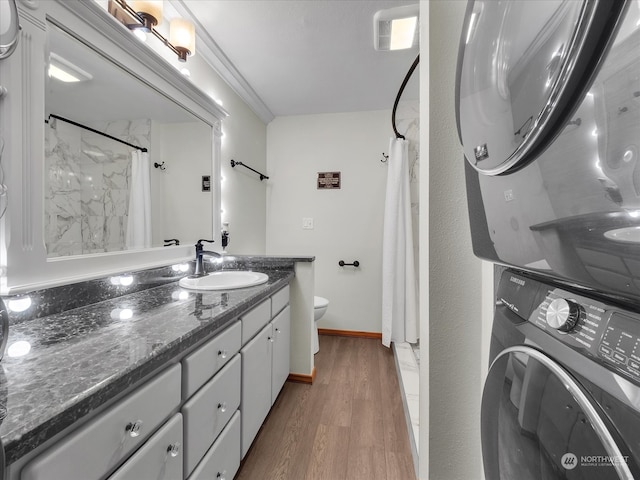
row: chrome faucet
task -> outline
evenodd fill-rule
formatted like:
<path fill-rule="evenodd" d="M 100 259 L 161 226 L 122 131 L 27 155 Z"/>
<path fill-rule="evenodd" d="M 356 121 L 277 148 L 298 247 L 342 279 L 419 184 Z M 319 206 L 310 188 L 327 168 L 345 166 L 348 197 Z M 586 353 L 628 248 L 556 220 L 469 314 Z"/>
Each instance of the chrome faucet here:
<path fill-rule="evenodd" d="M 208 251 L 204 250 L 202 242 L 206 242 L 213 243 L 214 240 L 199 239 L 195 246 L 195 251 L 196 255 L 195 262 L 195 268 L 194 272 L 193 277 L 198 277 L 206 275 L 203 264 L 203 256 L 211 256 L 220 258 L 222 256 L 218 253 L 213 251 Z"/>

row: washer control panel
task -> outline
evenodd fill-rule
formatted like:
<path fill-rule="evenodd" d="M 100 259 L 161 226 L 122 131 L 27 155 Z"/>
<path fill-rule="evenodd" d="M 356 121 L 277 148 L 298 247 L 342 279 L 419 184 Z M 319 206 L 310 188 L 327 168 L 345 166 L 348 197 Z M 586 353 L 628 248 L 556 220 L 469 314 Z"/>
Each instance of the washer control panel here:
<path fill-rule="evenodd" d="M 595 356 L 597 355 L 598 346 L 605 331 L 609 315 L 604 304 L 557 288 L 549 288 L 542 284 L 542 292 L 544 298 L 530 316 L 529 321 L 565 343 L 579 349 L 585 349 Z M 640 329 L 640 320 L 638 325 Z"/>
<path fill-rule="evenodd" d="M 502 277 L 498 292 L 500 302 L 523 319 L 543 330 L 563 343 L 596 359 L 611 368 L 622 373 L 640 383 L 640 314 L 629 312 L 561 288 L 555 288 L 526 276 L 508 270 Z"/>
<path fill-rule="evenodd" d="M 640 319 L 618 312 L 613 312 L 610 318 L 598 350 L 599 355 L 608 362 L 627 372 L 636 378 L 640 378 Z"/>

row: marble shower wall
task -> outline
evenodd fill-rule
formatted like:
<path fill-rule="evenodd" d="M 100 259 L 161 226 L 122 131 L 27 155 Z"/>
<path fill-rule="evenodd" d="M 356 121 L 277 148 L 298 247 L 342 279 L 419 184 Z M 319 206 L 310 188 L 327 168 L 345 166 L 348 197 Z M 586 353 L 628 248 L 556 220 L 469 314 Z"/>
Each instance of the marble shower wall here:
<path fill-rule="evenodd" d="M 45 164 L 47 175 L 45 179 L 45 242 L 49 256 L 61 256 L 124 250 L 131 174 L 131 148 L 108 138 L 53 118 L 45 129 Z M 107 122 L 90 127 L 136 145 L 149 148 L 151 133 L 151 121 L 147 119 Z"/>

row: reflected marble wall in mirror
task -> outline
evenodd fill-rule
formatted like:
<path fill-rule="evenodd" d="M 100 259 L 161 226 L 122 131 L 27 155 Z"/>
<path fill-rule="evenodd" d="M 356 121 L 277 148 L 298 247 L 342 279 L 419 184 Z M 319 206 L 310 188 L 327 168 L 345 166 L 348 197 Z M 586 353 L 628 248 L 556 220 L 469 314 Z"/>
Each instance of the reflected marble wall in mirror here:
<path fill-rule="evenodd" d="M 212 235 L 212 192 L 201 192 L 201 176 L 212 174 L 212 127 L 166 96 L 52 24 L 48 24 L 49 70 L 45 100 L 45 111 L 48 123 L 45 127 L 45 242 L 48 257 L 78 255 L 162 246 L 165 239 L 177 238 L 182 245 Z M 60 116 L 111 136 L 115 140 L 51 116 Z M 146 153 L 116 140 L 146 149 Z M 154 164 L 164 163 L 165 169 L 154 168 Z M 197 218 L 187 212 L 197 212 Z"/>

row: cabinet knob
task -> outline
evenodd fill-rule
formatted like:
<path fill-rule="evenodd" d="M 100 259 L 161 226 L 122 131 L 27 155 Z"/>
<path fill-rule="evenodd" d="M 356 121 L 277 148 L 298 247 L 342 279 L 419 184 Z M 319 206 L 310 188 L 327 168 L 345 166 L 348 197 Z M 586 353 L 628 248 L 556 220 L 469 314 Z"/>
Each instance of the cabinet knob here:
<path fill-rule="evenodd" d="M 282 331 L 278 328 L 275 329 L 275 330 L 277 334 L 280 334 L 281 332 Z"/>
<path fill-rule="evenodd" d="M 180 444 L 181 443 L 177 442 L 176 443 L 170 444 L 167 449 L 167 451 L 170 455 L 172 457 L 176 457 L 179 455 L 180 449 Z"/>
<path fill-rule="evenodd" d="M 143 422 L 142 420 L 137 420 L 133 422 L 130 422 L 126 427 L 126 431 L 129 433 L 130 437 L 134 438 L 139 436 L 140 435 Z"/>
<path fill-rule="evenodd" d="M 227 408 L 227 406 L 226 402 L 223 402 L 218 404 L 218 408 L 222 413 L 226 412 Z"/>
<path fill-rule="evenodd" d="M 273 343 L 274 341 L 273 337 L 268 337 L 268 341 Z"/>
<path fill-rule="evenodd" d="M 222 359 L 226 359 L 228 355 L 228 352 L 225 350 L 220 350 L 218 353 L 218 357 L 219 355 Z"/>
<path fill-rule="evenodd" d="M 225 469 L 223 472 L 218 472 L 216 476 L 216 478 L 222 480 L 226 480 L 226 475 L 227 473 Z"/>

